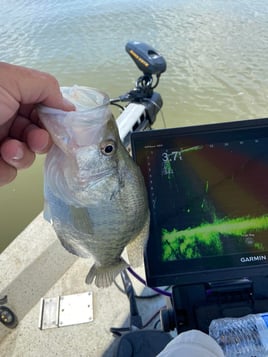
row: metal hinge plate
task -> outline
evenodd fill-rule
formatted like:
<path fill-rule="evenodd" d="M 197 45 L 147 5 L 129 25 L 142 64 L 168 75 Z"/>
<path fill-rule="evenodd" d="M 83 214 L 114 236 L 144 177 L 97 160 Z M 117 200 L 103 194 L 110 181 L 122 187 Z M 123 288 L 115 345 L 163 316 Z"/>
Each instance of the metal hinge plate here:
<path fill-rule="evenodd" d="M 42 331 L 44 329 L 55 328 L 85 323 L 93 321 L 93 299 L 92 292 L 87 292 L 85 293 L 55 297 L 53 298 L 42 298 L 41 301 L 40 308 L 39 327 Z"/>

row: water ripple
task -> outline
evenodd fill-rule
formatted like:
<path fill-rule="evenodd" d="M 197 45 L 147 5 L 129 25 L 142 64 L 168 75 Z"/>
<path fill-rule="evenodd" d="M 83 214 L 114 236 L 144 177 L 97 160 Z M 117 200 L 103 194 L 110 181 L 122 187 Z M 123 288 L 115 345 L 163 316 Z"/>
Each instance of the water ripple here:
<path fill-rule="evenodd" d="M 168 126 L 188 125 L 267 116 L 268 108 L 268 5 L 267 0 L 169 0 L 162 1 L 148 0 L 96 0 L 92 1 L 78 0 L 1 0 L 0 23 L 0 56 L 1 60 L 46 70 L 56 75 L 62 85 L 71 85 L 75 83 L 100 88 L 114 97 L 132 88 L 140 73 L 124 50 L 125 43 L 130 40 L 138 40 L 147 42 L 158 49 L 166 58 L 168 67 L 161 79 L 158 89 L 163 96 L 164 102 L 163 112 Z M 36 165 L 19 176 L 15 183 L 1 189 L 1 200 L 4 204 L 1 213 L 1 223 L 2 235 L 7 241 L 13 238 L 23 227 L 22 221 L 26 224 L 42 209 L 41 168 Z M 5 223 L 10 222 L 10 211 L 15 218 L 15 225 L 5 227 Z M 28 196 L 27 192 L 32 197 L 26 211 L 24 203 Z M 31 182 L 36 182 L 34 195 Z M 21 195 L 25 195 L 25 200 L 17 200 Z M 160 119 L 156 127 L 163 126 Z M 10 193 L 13 187 L 14 197 Z M 2 239 L 0 244 L 7 244 Z"/>
<path fill-rule="evenodd" d="M 1 33 L 0 53 L 2 60 L 38 68 L 54 73 L 64 85 L 75 83 L 92 85 L 106 90 L 112 97 L 129 88 L 130 83 L 134 84 L 134 79 L 139 75 L 130 58 L 124 53 L 124 45 L 128 40 L 135 39 L 148 42 L 160 50 L 167 60 L 168 66 L 167 72 L 163 75 L 159 89 L 164 97 L 166 118 L 169 126 L 192 123 L 240 119 L 240 118 L 265 116 L 267 112 L 267 91 L 268 83 L 265 75 L 268 71 L 268 34 L 266 30 L 268 23 L 268 7 L 265 0 L 239 0 L 235 1 L 229 0 L 169 0 L 157 3 L 152 0 L 148 0 L 145 8 L 143 0 L 136 0 L 134 4 L 121 0 L 98 0 L 94 2 L 86 2 L 82 0 L 60 0 L 56 2 L 49 0 L 31 1 L 19 0 L 3 1 L 0 17 Z"/>

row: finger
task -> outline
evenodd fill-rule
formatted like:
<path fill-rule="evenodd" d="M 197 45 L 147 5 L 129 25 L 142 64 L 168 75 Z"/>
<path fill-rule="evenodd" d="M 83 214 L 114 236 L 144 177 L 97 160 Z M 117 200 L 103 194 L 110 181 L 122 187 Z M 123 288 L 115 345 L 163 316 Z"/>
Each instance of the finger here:
<path fill-rule="evenodd" d="M 48 152 L 52 144 L 52 141 L 48 132 L 44 129 L 39 128 L 34 125 L 29 125 L 31 126 L 28 126 L 25 132 L 26 141 L 29 148 L 34 152 L 38 154 L 42 154 Z"/>
<path fill-rule="evenodd" d="M 75 106 L 65 99 L 63 97 L 60 90 L 59 84 L 55 77 L 47 73 L 20 66 L 7 64 L 8 63 L 0 63 L 0 71 L 3 70 L 3 73 L 8 74 L 9 82 L 3 84 L 8 93 L 15 98 L 17 102 L 25 104 L 42 103 L 42 104 L 66 111 L 75 110 Z M 0 80 L 0 86 L 1 84 L 1 78 Z"/>
<path fill-rule="evenodd" d="M 14 139 L 16 139 L 20 141 L 25 141 L 25 134 L 24 134 L 28 126 L 32 124 L 31 123 L 30 120 L 22 116 L 18 115 L 15 119 L 9 131 L 9 135 L 8 136 Z"/>
<path fill-rule="evenodd" d="M 2 112 L 1 111 L 1 107 L 0 110 L 1 113 L 0 118 L 0 142 L 7 137 L 7 133 L 8 133 L 12 125 L 12 117 L 10 120 L 3 122 L 1 119 Z"/>
<path fill-rule="evenodd" d="M 14 180 L 17 175 L 17 170 L 13 167 L 7 164 L 6 162 L 1 159 L 0 160 L 0 186 L 2 186 L 9 183 Z"/>
<path fill-rule="evenodd" d="M 36 125 L 32 124 L 30 120 L 22 116 L 18 116 L 14 122 L 10 130 L 10 137 L 19 141 L 26 142 L 28 146 L 33 152 L 41 154 L 47 152 L 52 145 L 52 141 L 48 132 L 44 129 L 40 128 Z"/>
<path fill-rule="evenodd" d="M 30 150 L 25 143 L 23 143 L 14 139 L 8 139 L 3 143 L 2 144 L 0 150 L 1 156 L 4 161 L 11 166 L 17 169 L 22 169 L 31 166 L 35 159 L 35 153 Z"/>

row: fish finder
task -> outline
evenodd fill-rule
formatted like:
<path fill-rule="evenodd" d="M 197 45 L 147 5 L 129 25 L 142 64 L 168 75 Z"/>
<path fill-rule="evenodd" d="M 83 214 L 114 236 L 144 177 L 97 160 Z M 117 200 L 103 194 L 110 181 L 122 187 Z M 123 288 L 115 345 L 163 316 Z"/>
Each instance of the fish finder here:
<path fill-rule="evenodd" d="M 145 267 L 147 284 L 152 287 L 172 285 L 173 318 L 165 322 L 170 328 L 173 322 L 178 330 L 197 328 L 207 332 L 209 322 L 214 318 L 222 316 L 241 316 L 251 312 L 267 311 L 268 305 L 268 125 L 268 118 L 249 120 L 133 133 L 131 138 L 133 157 L 140 167 L 147 187 L 151 216 L 150 232 L 145 254 Z"/>

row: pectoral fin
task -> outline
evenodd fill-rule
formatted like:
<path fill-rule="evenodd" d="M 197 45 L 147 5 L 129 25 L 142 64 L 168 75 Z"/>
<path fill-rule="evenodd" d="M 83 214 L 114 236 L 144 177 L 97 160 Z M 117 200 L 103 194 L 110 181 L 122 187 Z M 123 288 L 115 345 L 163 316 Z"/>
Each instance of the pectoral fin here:
<path fill-rule="evenodd" d="M 44 202 L 44 208 L 43 215 L 45 220 L 51 223 L 52 216 L 50 210 L 49 205 L 46 199 Z"/>
<path fill-rule="evenodd" d="M 93 234 L 93 227 L 88 213 L 87 208 L 70 206 L 70 212 L 72 220 L 72 225 L 73 223 L 74 228 L 81 232 L 88 234 Z"/>

